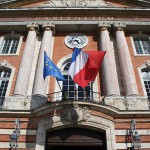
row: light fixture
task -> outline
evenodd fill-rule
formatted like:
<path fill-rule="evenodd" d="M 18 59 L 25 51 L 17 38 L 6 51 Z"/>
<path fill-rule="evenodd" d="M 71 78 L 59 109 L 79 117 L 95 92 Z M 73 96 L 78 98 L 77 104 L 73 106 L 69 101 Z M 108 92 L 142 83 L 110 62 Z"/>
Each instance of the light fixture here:
<path fill-rule="evenodd" d="M 134 149 L 140 149 L 141 145 L 141 138 L 137 131 L 136 131 L 134 135 L 133 136 L 133 145 Z"/>
<path fill-rule="evenodd" d="M 13 133 L 8 137 L 10 137 L 10 141 L 9 146 L 11 150 L 13 148 L 16 149 L 18 148 L 18 138 L 20 134 L 20 120 L 18 119 L 16 119 L 15 123 L 15 127 Z"/>
<path fill-rule="evenodd" d="M 136 130 L 136 122 L 133 118 L 130 123 L 130 129 L 127 130 L 127 135 L 128 137 L 131 136 L 129 137 L 131 138 L 127 138 L 131 140 L 126 141 L 131 143 L 131 147 L 128 147 L 129 150 L 134 150 L 138 149 L 139 150 L 141 146 L 141 138 L 137 131 Z"/>

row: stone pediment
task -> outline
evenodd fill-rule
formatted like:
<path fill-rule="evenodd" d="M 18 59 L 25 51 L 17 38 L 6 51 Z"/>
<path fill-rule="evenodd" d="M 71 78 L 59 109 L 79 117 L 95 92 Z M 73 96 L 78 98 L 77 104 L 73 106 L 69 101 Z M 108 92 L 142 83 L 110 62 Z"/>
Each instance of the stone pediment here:
<path fill-rule="evenodd" d="M 56 7 L 60 8 L 65 7 L 99 7 L 145 7 L 149 8 L 150 7 L 150 3 L 149 0 L 125 0 L 127 1 L 121 0 L 87 0 L 29 0 L 31 1 L 23 0 L 0 0 L 0 8 L 18 8 L 25 7 L 23 8 L 32 7 Z"/>
<path fill-rule="evenodd" d="M 105 2 L 105 0 L 50 0 L 44 4 L 38 5 L 42 7 L 44 6 L 47 7 L 96 7 L 107 6 L 111 6 L 110 4 Z"/>

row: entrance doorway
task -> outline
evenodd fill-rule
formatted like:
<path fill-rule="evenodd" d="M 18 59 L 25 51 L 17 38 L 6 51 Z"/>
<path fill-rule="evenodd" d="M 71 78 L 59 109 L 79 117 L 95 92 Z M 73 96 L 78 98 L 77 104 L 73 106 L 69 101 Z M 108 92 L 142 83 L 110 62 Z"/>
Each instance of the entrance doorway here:
<path fill-rule="evenodd" d="M 106 145 L 106 135 L 104 132 L 98 131 L 82 128 L 64 128 L 66 129 L 62 129 L 50 132 L 47 132 L 46 141 L 46 150 L 92 150 L 107 150 Z"/>

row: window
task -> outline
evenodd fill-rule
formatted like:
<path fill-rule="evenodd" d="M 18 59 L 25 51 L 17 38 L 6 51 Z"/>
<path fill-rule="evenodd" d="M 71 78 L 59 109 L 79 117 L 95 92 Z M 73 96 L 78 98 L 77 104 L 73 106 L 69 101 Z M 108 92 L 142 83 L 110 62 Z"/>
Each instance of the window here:
<path fill-rule="evenodd" d="M 133 39 L 135 47 L 137 54 L 150 54 L 150 42 L 149 37 L 134 37 Z"/>
<path fill-rule="evenodd" d="M 149 57 L 150 53 L 150 39 L 149 35 L 143 34 L 140 30 L 138 33 L 131 36 L 131 41 L 133 49 L 135 55 L 145 55 L 143 56 L 148 55 Z"/>
<path fill-rule="evenodd" d="M 4 39 L 1 51 L 1 54 L 16 54 L 17 48 L 18 48 L 19 38 L 8 38 Z"/>
<path fill-rule="evenodd" d="M 66 80 L 66 82 L 63 82 L 63 88 L 62 88 L 64 92 L 63 95 L 63 97 L 66 97 L 67 99 L 74 100 L 82 100 L 88 97 L 88 99 L 92 99 L 90 98 L 92 95 L 92 85 L 91 83 L 87 86 L 84 88 L 81 87 L 74 83 L 74 82 L 70 76 L 68 75 L 68 71 L 70 66 L 70 62 L 67 62 L 64 67 L 63 75 Z"/>
<path fill-rule="evenodd" d="M 142 72 L 142 74 L 144 82 L 146 92 L 149 100 L 150 100 L 150 70 L 148 70 L 144 69 Z"/>
<path fill-rule="evenodd" d="M 11 70 L 6 68 L 3 68 L 3 66 L 0 70 L 0 105 L 2 105 L 5 97 L 8 85 L 10 76 L 11 74 Z"/>
<path fill-rule="evenodd" d="M 3 55 L 12 55 L 16 54 L 14 55 L 18 54 L 23 40 L 23 36 L 19 35 L 21 34 L 16 34 L 13 30 L 10 34 L 7 34 L 1 37 L 0 40 L 0 54 Z"/>

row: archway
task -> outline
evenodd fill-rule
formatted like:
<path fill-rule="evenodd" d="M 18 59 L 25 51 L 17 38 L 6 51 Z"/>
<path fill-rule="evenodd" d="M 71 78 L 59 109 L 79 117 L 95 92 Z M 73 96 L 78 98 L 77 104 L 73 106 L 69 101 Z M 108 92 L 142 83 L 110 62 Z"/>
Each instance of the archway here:
<path fill-rule="evenodd" d="M 107 150 L 106 145 L 106 135 L 104 132 L 93 130 L 88 129 L 84 128 L 63 128 L 65 129 L 54 130 L 56 131 L 48 132 L 46 134 L 46 150 L 83 150 L 92 150 L 90 149 L 97 150 Z"/>

